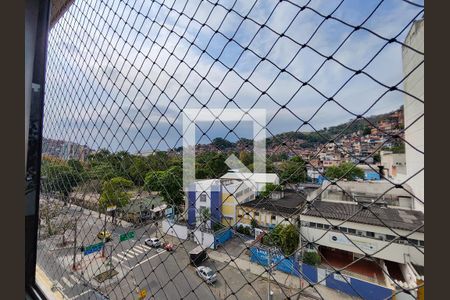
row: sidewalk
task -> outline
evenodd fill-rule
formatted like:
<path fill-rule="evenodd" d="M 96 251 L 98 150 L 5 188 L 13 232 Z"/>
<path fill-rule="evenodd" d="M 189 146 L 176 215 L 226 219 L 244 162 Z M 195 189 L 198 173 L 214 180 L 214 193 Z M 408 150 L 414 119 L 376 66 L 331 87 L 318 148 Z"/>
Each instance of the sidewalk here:
<path fill-rule="evenodd" d="M 258 276 L 268 277 L 263 266 L 242 258 L 238 258 L 216 251 L 208 251 L 208 254 L 211 259 L 224 263 L 229 263 L 230 266 L 238 269 L 247 271 Z M 318 284 L 315 285 L 315 289 L 310 287 L 303 290 L 302 293 L 318 299 L 359 299 L 334 290 L 322 285 Z M 302 289 L 301 279 L 295 276 L 293 276 L 277 270 L 271 279 L 281 284 L 290 288 L 297 289 Z M 302 285 L 307 286 L 306 281 Z"/>
<path fill-rule="evenodd" d="M 72 266 L 73 256 L 70 255 L 59 257 L 60 264 L 68 269 L 73 274 L 77 276 L 81 284 L 85 283 L 92 288 L 100 290 L 108 287 L 120 281 L 130 269 L 113 261 L 112 264 L 117 274 L 111 278 L 106 280 L 101 283 L 97 281 L 94 277 L 111 269 L 110 264 L 110 259 L 107 257 L 101 257 L 101 251 L 87 257 L 82 254 L 78 254 L 76 259 L 77 265 L 77 271 L 72 270 Z"/>
<path fill-rule="evenodd" d="M 52 299 L 61 300 L 65 299 L 64 295 L 59 291 L 55 289 L 54 292 L 52 289 L 53 285 L 52 281 L 48 278 L 46 274 L 42 271 L 38 265 L 36 265 L 36 282 L 44 294 L 48 299 Z"/>

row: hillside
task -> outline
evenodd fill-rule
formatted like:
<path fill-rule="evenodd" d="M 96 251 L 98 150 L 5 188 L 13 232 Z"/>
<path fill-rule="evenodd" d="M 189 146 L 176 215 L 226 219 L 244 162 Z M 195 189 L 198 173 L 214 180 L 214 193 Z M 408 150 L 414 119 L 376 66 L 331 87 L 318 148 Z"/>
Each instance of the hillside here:
<path fill-rule="evenodd" d="M 380 121 L 388 119 L 390 115 L 399 110 L 404 109 L 401 107 L 397 110 L 392 112 L 371 116 L 364 119 L 354 119 L 342 124 L 312 132 L 295 132 L 291 131 L 278 134 L 267 139 L 266 142 L 267 147 L 270 148 L 286 141 L 294 142 L 295 141 L 301 141 L 302 148 L 313 148 L 334 139 L 339 136 L 355 133 L 359 131 L 363 131 L 368 128 L 372 128 L 371 124 L 376 124 Z M 244 149 L 252 146 L 253 141 L 248 139 L 241 139 L 234 143 L 222 138 L 215 138 L 208 146 L 222 150 L 229 150 Z"/>

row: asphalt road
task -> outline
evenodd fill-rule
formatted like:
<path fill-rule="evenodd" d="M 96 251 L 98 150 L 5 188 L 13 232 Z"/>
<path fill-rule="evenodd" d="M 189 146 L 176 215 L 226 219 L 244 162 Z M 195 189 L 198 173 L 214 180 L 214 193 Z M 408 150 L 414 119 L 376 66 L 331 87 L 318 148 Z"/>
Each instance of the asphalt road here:
<path fill-rule="evenodd" d="M 267 299 L 267 281 L 252 274 L 240 271 L 228 265 L 208 259 L 205 264 L 218 271 L 218 281 L 212 285 L 205 283 L 197 275 L 193 266 L 189 264 L 188 252 L 196 246 L 192 241 L 179 241 L 174 252 L 151 248 L 144 244 L 144 240 L 149 237 L 162 235 L 158 228 L 152 224 L 144 225 L 138 228 L 127 228 L 107 222 L 106 227 L 108 231 L 112 232 L 113 240 L 107 243 L 106 253 L 116 270 L 120 271 L 115 283 L 102 285 L 98 288 L 92 284 L 95 279 L 71 270 L 73 259 L 74 248 L 73 243 L 65 247 L 61 247 L 62 236 L 56 236 L 38 241 L 38 264 L 53 281 L 57 282 L 63 293 L 70 299 L 102 299 L 101 295 L 95 292 L 96 288 L 110 299 L 138 299 L 138 291 L 147 290 L 147 299 L 252 299 Z M 63 219 L 71 218 L 77 220 L 77 248 L 82 244 L 85 246 L 100 242 L 96 234 L 104 228 L 104 219 L 86 209 L 82 210 L 76 207 L 68 207 L 60 214 Z M 106 259 L 99 259 L 99 252 L 85 256 L 77 249 L 77 261 L 89 262 L 96 274 L 100 273 L 101 265 Z M 286 299 L 285 295 L 294 292 L 274 284 L 273 289 L 275 293 L 274 299 Z M 135 238 L 120 243 L 119 235 L 129 231 L 135 231 Z M 67 240 L 73 241 L 74 231 L 68 231 Z"/>

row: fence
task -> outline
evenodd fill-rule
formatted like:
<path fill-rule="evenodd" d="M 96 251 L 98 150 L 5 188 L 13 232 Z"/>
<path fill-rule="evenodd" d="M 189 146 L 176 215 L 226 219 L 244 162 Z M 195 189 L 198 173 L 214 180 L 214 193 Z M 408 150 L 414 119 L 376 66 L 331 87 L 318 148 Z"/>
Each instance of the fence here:
<path fill-rule="evenodd" d="M 308 279 L 313 287 L 319 284 L 367 299 L 391 297 L 393 292 L 375 284 L 340 274 L 364 259 L 372 259 L 392 281 L 397 293 L 412 293 L 424 286 L 423 259 L 409 262 L 404 254 L 414 252 L 416 257 L 424 254 L 423 135 L 424 104 L 423 85 L 424 53 L 423 45 L 424 5 L 420 0 L 334 1 L 180 0 L 74 0 L 49 33 L 42 135 L 41 197 L 56 194 L 66 198 L 76 191 L 87 191 L 99 197 L 78 199 L 76 204 L 40 206 L 40 218 L 55 228 L 53 236 L 70 229 L 74 231 L 73 253 L 57 256 L 52 238 L 42 235 L 36 262 L 53 280 L 62 282 L 68 298 L 80 297 L 91 288 L 113 299 L 133 299 L 137 290 L 147 290 L 154 299 L 266 298 L 266 273 L 249 276 L 229 259 L 222 264 L 217 277 L 224 289 L 215 289 L 196 276 L 195 270 L 185 266 L 189 251 L 188 232 L 193 232 L 196 242 L 212 250 L 232 240 L 234 247 L 219 247 L 224 256 L 239 257 L 249 245 L 241 235 L 233 235 L 230 229 L 241 223 L 254 227 L 271 227 L 267 235 L 274 249 L 272 261 L 275 269 Z M 113 223 L 94 211 L 121 210 L 129 206 L 132 190 L 154 192 L 182 220 L 191 220 L 192 228 L 162 220 L 162 228 L 152 221 L 132 228 Z M 331 271 L 324 276 L 324 271 L 295 261 L 291 255 L 307 248 L 319 252 L 330 244 L 329 233 L 338 231 L 344 237 L 332 246 L 347 252 L 352 261 L 338 269 L 322 254 L 322 261 Z M 90 273 L 78 269 L 77 246 L 96 244 L 101 231 L 110 231 L 113 241 L 108 251 L 96 259 L 82 258 Z M 406 174 L 376 176 L 383 150 L 405 155 Z M 181 239 L 174 251 L 158 251 L 147 246 L 144 240 L 153 236 L 173 235 Z M 209 180 L 217 183 L 222 191 L 232 191 L 226 199 L 211 189 L 195 193 L 186 190 L 185 175 L 192 175 L 201 190 Z M 248 182 L 240 175 L 224 181 L 228 172 L 258 174 L 258 186 L 266 185 L 269 190 L 238 193 Z M 299 298 L 305 289 L 287 290 L 273 279 L 269 284 L 277 299 Z M 123 270 L 112 280 L 95 287 L 88 286 L 94 276 L 115 268 Z M 295 187 L 306 182 L 309 171 L 321 186 L 314 196 Z M 417 285 L 398 284 L 405 279 L 398 264 L 413 264 L 412 280 L 422 278 Z M 381 268 L 380 255 L 383 251 L 401 258 L 392 269 Z M 410 208 L 385 206 L 382 202 L 387 194 L 394 194 L 399 203 L 415 202 Z M 369 251 L 357 238 L 362 237 L 384 242 L 379 249 Z M 251 247 L 251 261 L 268 264 L 263 250 Z M 211 216 L 226 228 L 216 233 L 199 230 L 211 223 Z M 134 231 L 134 238 L 116 243 L 117 237 Z M 364 165 L 375 173 L 366 179 L 359 165 Z M 312 238 L 304 234 L 305 223 L 315 231 Z M 270 190 L 285 189 L 278 200 Z M 84 278 L 70 283 L 72 271 Z M 377 189 L 377 182 L 390 183 L 389 187 Z M 333 189 L 334 199 L 324 197 Z"/>
<path fill-rule="evenodd" d="M 304 279 L 310 284 L 321 284 L 329 288 L 338 290 L 347 294 L 361 297 L 370 300 L 391 298 L 394 293 L 391 289 L 350 276 L 327 271 L 304 263 L 301 264 L 292 257 L 287 258 L 282 254 L 278 254 L 272 254 L 270 262 L 275 265 L 275 269 Z M 251 247 L 250 252 L 250 260 L 264 266 L 268 266 L 269 259 L 268 250 L 263 249 L 256 247 Z M 324 278 L 319 279 L 319 271 L 325 274 Z"/>

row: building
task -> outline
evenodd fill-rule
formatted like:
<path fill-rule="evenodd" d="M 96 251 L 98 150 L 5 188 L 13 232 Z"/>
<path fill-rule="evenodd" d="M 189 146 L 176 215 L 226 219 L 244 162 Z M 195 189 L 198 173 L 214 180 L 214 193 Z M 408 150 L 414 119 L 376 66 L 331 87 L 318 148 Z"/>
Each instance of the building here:
<path fill-rule="evenodd" d="M 279 224 L 291 224 L 298 225 L 297 216 L 304 207 L 306 200 L 306 193 L 293 191 L 294 190 L 286 190 L 282 192 L 273 192 L 278 195 L 257 199 L 241 204 L 238 209 L 238 220 L 237 224 L 247 226 L 251 226 L 252 218 L 258 223 L 258 227 L 268 228 L 272 228 Z M 277 194 L 283 194 L 280 196 Z"/>
<path fill-rule="evenodd" d="M 317 249 L 328 263 L 334 267 L 338 268 L 348 265 L 347 272 L 351 272 L 365 279 L 389 286 L 393 284 L 389 276 L 400 282 L 414 283 L 420 270 L 424 265 L 424 215 L 422 211 L 414 210 L 414 201 L 410 193 L 411 188 L 398 189 L 392 184 L 386 181 L 365 182 L 339 182 L 339 186 L 331 185 L 326 180 L 321 188 L 309 194 L 307 200 L 311 204 L 300 213 L 301 225 L 301 234 L 305 242 L 309 242 L 310 248 Z M 370 259 L 365 257 L 365 253 L 370 255 Z"/>
<path fill-rule="evenodd" d="M 384 180 L 379 180 L 377 181 L 341 181 L 336 185 L 330 185 L 330 181 L 323 181 L 321 188 L 320 188 L 308 194 L 308 201 L 320 200 L 332 202 L 340 202 L 347 203 L 351 202 L 368 203 L 374 203 L 380 206 L 407 209 L 415 209 L 415 202 L 411 194 L 411 188 L 405 183 L 402 188 L 397 188 L 394 184 Z"/>
<path fill-rule="evenodd" d="M 380 158 L 381 162 L 380 162 L 383 167 L 383 176 L 395 182 L 400 182 L 404 181 L 407 177 L 406 176 L 406 158 L 405 153 L 394 153 L 391 151 L 380 151 Z"/>
<path fill-rule="evenodd" d="M 223 183 L 230 182 L 237 182 L 235 181 L 244 182 L 250 184 L 256 188 L 256 192 L 261 191 L 265 189 L 266 184 L 270 184 L 279 185 L 279 178 L 277 174 L 273 173 L 250 173 L 234 171 L 235 172 L 229 172 L 222 176 L 221 179 Z"/>
<path fill-rule="evenodd" d="M 162 197 L 158 195 L 151 195 L 147 197 L 141 197 L 131 200 L 127 205 L 120 209 L 122 218 L 128 221 L 136 222 L 140 222 L 145 221 L 151 219 L 156 219 L 164 216 L 165 209 L 167 208 L 167 204 L 164 203 Z"/>
<path fill-rule="evenodd" d="M 211 179 L 207 180 L 201 180 L 194 183 L 190 186 L 187 195 L 188 221 L 189 225 L 194 226 L 201 221 L 202 215 L 205 210 L 210 212 L 210 220 L 207 225 L 212 226 L 211 222 L 221 223 L 227 226 L 234 226 L 236 222 L 236 207 L 241 203 L 247 202 L 255 199 L 255 183 L 247 180 L 221 179 Z"/>
<path fill-rule="evenodd" d="M 405 143 L 406 165 L 406 172 L 409 179 L 408 182 L 411 186 L 415 195 L 418 199 L 417 206 L 421 206 L 423 211 L 424 191 L 424 55 L 418 53 L 411 48 L 423 53 L 424 51 L 424 18 L 413 23 L 405 40 L 405 45 L 402 50 L 404 82 L 405 98 L 404 107 L 405 129 L 405 138 L 408 143 Z M 415 98 L 422 99 L 420 101 Z"/>

